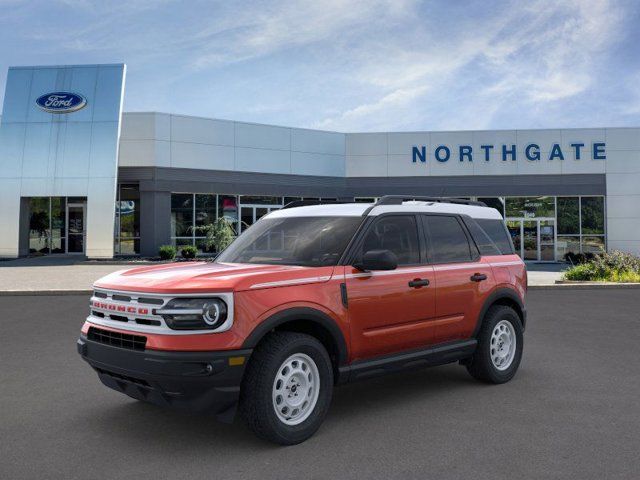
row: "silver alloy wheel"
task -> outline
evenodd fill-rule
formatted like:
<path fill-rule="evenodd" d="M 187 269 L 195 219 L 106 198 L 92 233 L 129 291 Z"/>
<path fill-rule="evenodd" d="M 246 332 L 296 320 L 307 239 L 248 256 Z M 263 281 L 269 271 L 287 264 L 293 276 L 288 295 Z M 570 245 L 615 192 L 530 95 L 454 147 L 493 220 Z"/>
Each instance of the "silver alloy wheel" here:
<path fill-rule="evenodd" d="M 320 375 L 316 364 L 311 357 L 302 353 L 296 353 L 287 358 L 279 368 L 273 383 L 272 394 L 273 407 L 280 421 L 288 425 L 298 425 L 307 419 L 314 410 L 319 396 L 320 382 Z"/>
<path fill-rule="evenodd" d="M 515 356 L 517 345 L 515 330 L 512 324 L 506 320 L 501 320 L 494 327 L 491 337 L 490 353 L 492 362 L 494 366 L 497 370 L 503 371 L 509 368 Z"/>

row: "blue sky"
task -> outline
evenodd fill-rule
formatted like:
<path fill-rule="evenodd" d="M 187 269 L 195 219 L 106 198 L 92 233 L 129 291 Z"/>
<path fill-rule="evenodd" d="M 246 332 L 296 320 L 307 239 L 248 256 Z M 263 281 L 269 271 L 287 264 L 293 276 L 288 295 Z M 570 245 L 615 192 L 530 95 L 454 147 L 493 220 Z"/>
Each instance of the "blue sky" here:
<path fill-rule="evenodd" d="M 418 1 L 405 0 L 239 1 L 156 1 L 130 0 L 123 2 L 82 0 L 44 1 L 0 0 L 0 89 L 3 93 L 8 65 L 100 63 L 126 62 L 128 70 L 124 111 L 156 111 L 343 131 L 441 130 L 624 126 L 640 126 L 640 2 L 634 0 Z"/>

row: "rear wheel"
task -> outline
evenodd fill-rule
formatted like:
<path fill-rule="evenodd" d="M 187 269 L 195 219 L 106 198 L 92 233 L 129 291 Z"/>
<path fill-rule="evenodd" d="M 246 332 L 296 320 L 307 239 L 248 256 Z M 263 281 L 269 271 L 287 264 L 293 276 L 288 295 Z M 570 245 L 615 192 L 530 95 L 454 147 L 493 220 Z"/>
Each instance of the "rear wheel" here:
<path fill-rule="evenodd" d="M 485 317 L 478 338 L 478 345 L 476 351 L 467 365 L 468 371 L 474 378 L 491 383 L 504 383 L 512 379 L 517 371 L 521 360 L 523 348 L 523 337 L 522 326 L 518 314 L 510 307 L 501 305 L 491 306 Z"/>
<path fill-rule="evenodd" d="M 333 373 L 331 361 L 323 345 L 312 336 L 294 332 L 274 332 L 264 339 L 253 353 L 243 380 L 240 402 L 240 411 L 250 429 L 260 437 L 275 443 L 286 445 L 300 443 L 314 434 L 320 426 L 328 410 L 332 395 L 333 383 Z"/>

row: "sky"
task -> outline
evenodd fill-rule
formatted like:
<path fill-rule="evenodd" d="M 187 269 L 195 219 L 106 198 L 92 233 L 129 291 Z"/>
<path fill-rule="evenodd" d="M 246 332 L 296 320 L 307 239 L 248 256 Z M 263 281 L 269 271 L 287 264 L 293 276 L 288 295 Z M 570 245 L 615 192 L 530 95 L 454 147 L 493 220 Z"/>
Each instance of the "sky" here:
<path fill-rule="evenodd" d="M 128 64 L 124 111 L 154 111 L 346 132 L 640 126 L 640 0 L 487 0 L 467 1 L 449 0 L 189 1 L 0 0 L 0 92 L 4 92 L 8 66 L 123 62 Z"/>

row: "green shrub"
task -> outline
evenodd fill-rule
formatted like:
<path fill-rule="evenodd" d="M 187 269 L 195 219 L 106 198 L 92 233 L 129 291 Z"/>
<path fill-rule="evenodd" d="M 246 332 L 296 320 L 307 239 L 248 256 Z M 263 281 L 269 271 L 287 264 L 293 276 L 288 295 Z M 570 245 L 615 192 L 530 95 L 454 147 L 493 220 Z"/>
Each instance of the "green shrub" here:
<path fill-rule="evenodd" d="M 594 271 L 591 265 L 585 263 L 576 265 L 565 271 L 564 276 L 565 280 L 580 281 L 586 281 L 593 280 L 594 276 Z"/>
<path fill-rule="evenodd" d="M 598 254 L 589 259 L 575 265 L 569 269 L 564 274 L 565 280 L 591 281 L 620 282 L 640 282 L 640 258 L 630 254 L 618 251 Z"/>
<path fill-rule="evenodd" d="M 198 252 L 196 247 L 191 245 L 187 246 L 185 246 L 181 248 L 181 256 L 186 259 L 194 259 L 196 256 Z"/>
<path fill-rule="evenodd" d="M 633 283 L 640 283 L 640 273 L 635 272 L 623 271 L 613 271 L 611 277 L 607 280 L 612 282 Z"/>
<path fill-rule="evenodd" d="M 176 249 L 174 246 L 170 245 L 162 245 L 159 249 L 159 255 L 162 260 L 171 260 L 175 258 L 176 254 Z"/>
<path fill-rule="evenodd" d="M 603 253 L 595 256 L 593 263 L 600 272 L 604 272 L 612 270 L 623 272 L 635 272 L 640 273 L 640 258 L 631 254 L 618 251 L 613 251 L 608 253 Z"/>

